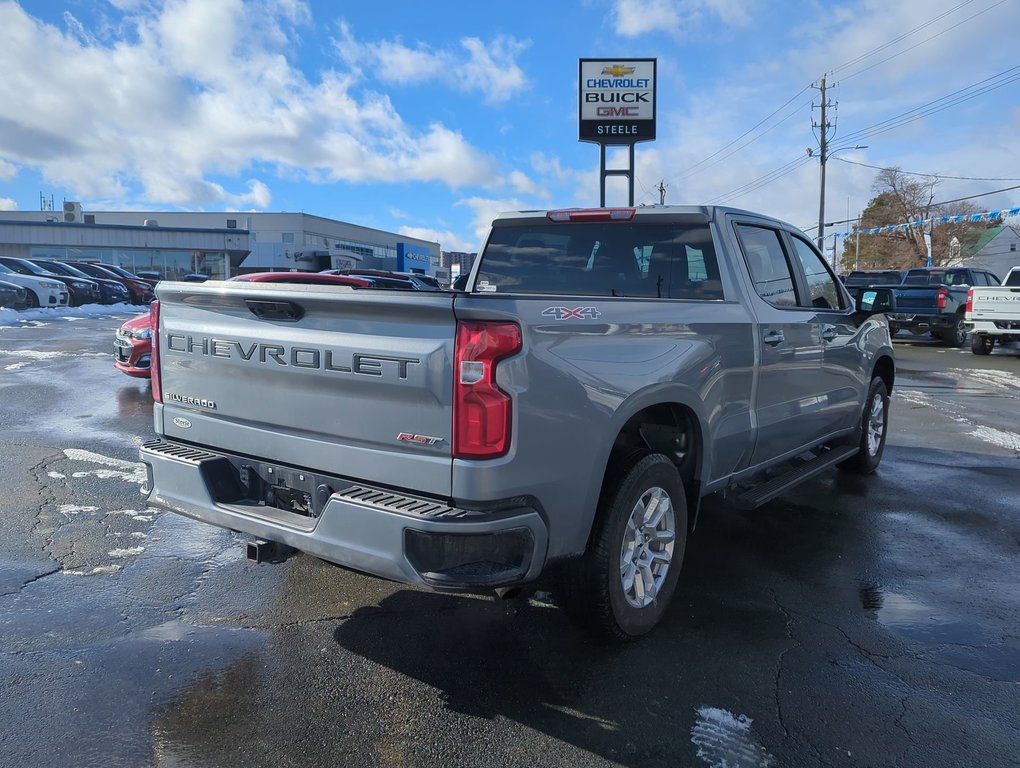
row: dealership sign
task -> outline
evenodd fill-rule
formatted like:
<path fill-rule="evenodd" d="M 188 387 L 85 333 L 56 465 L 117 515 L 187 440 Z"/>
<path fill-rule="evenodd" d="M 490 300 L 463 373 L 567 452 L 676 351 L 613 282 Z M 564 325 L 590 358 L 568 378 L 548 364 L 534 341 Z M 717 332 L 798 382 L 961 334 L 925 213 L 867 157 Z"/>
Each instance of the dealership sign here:
<path fill-rule="evenodd" d="M 655 119 L 656 59 L 579 59 L 579 140 L 607 145 L 631 144 L 655 139 Z"/>

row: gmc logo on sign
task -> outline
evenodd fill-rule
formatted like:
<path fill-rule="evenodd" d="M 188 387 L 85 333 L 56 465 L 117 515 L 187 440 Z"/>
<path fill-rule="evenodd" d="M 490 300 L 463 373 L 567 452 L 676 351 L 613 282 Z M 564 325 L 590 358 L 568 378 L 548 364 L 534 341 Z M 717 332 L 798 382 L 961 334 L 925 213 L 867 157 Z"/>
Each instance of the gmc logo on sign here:
<path fill-rule="evenodd" d="M 639 117 L 640 113 L 638 107 L 613 107 L 596 107 L 596 113 L 598 117 Z"/>

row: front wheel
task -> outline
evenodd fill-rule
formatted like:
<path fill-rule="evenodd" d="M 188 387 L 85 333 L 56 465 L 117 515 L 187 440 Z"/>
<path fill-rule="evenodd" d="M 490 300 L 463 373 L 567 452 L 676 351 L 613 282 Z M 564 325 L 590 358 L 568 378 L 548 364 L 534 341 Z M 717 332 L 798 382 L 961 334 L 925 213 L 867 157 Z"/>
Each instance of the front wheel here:
<path fill-rule="evenodd" d="M 943 344 L 950 347 L 962 347 L 966 341 L 967 337 L 967 332 L 964 315 L 960 313 L 956 316 L 954 325 L 946 329 L 940 337 Z"/>
<path fill-rule="evenodd" d="M 861 434 L 858 453 L 837 465 L 839 469 L 860 474 L 872 474 L 880 463 L 884 450 L 888 428 L 889 395 L 886 385 L 882 379 L 876 376 L 871 382 L 862 415 Z"/>
<path fill-rule="evenodd" d="M 971 349 L 974 354 L 981 355 L 989 355 L 992 351 L 995 343 L 993 338 L 983 334 L 971 334 Z"/>
<path fill-rule="evenodd" d="M 687 524 L 687 506 L 682 481 L 673 462 L 661 453 L 643 457 L 606 486 L 600 501 L 595 530 L 588 551 L 582 558 L 567 567 L 561 595 L 566 611 L 611 638 L 618 640 L 634 639 L 651 631 L 661 619 L 676 589 L 686 544 Z"/>

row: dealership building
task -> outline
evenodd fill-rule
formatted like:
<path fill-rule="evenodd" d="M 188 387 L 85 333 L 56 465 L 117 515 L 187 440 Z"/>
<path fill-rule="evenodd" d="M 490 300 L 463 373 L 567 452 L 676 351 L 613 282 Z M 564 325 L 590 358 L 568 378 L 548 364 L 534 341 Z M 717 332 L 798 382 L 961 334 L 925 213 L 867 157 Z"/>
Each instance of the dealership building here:
<path fill-rule="evenodd" d="M 83 211 L 80 203 L 67 201 L 57 210 L 0 212 L 0 256 L 90 261 L 115 264 L 133 272 L 154 271 L 165 279 L 178 279 L 190 273 L 202 273 L 216 280 L 253 271 L 294 270 L 316 271 L 331 268 L 378 269 L 429 274 L 448 280 L 448 270 L 441 267 L 440 244 L 304 213 L 272 212 L 241 213 L 198 212 Z"/>

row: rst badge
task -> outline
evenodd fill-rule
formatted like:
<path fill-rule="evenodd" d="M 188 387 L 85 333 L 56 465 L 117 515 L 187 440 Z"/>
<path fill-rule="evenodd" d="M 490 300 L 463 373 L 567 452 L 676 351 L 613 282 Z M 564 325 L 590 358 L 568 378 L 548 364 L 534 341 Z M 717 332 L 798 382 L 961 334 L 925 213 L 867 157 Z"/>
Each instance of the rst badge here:
<path fill-rule="evenodd" d="M 572 308 L 559 306 L 557 307 L 549 307 L 543 310 L 541 314 L 546 317 L 550 317 L 556 320 L 581 319 L 597 319 L 602 313 L 594 306 Z"/>
<path fill-rule="evenodd" d="M 424 445 L 433 446 L 437 445 L 443 442 L 445 438 L 417 434 L 413 433 L 402 432 L 397 435 L 397 441 L 416 443 Z"/>

